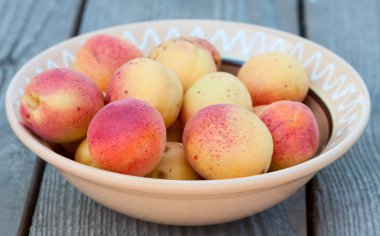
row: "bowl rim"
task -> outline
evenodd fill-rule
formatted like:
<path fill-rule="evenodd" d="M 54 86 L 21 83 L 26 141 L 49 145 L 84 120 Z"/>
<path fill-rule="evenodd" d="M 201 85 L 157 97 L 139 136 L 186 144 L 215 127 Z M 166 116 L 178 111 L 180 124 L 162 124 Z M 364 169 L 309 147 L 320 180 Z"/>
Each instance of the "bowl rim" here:
<path fill-rule="evenodd" d="M 147 21 L 137 22 L 130 24 L 124 24 L 100 29 L 73 37 L 56 44 L 41 52 L 24 64 L 12 78 L 7 89 L 5 101 L 5 106 L 7 118 L 10 125 L 19 140 L 35 154 L 47 162 L 59 169 L 65 175 L 72 175 L 84 180 L 123 190 L 131 190 L 142 193 L 152 193 L 168 195 L 176 195 L 180 194 L 190 196 L 232 194 L 238 192 L 256 191 L 261 190 L 295 181 L 302 178 L 313 175 L 318 171 L 336 160 L 346 153 L 359 138 L 364 131 L 369 120 L 371 107 L 369 93 L 363 79 L 354 68 L 339 56 L 326 48 L 309 40 L 296 35 L 279 30 L 253 24 L 235 22 L 218 20 L 200 19 L 167 19 L 169 20 Z M 270 32 L 270 34 L 278 36 L 285 36 L 308 44 L 318 49 L 323 53 L 332 54 L 336 60 L 353 73 L 353 77 L 363 89 L 364 100 L 363 107 L 363 112 L 357 126 L 348 133 L 346 138 L 341 141 L 329 150 L 305 162 L 292 167 L 277 171 L 259 175 L 229 179 L 215 180 L 167 180 L 133 176 L 117 173 L 90 167 L 74 161 L 56 153 L 43 145 L 36 140 L 25 130 L 17 119 L 15 115 L 11 98 L 12 94 L 16 86 L 16 80 L 29 66 L 34 61 L 45 54 L 54 50 L 60 45 L 63 45 L 80 37 L 84 37 L 110 30 L 116 30 L 121 28 L 154 24 L 184 23 L 188 23 L 201 25 L 203 23 L 222 24 L 249 30 L 255 29 Z"/>

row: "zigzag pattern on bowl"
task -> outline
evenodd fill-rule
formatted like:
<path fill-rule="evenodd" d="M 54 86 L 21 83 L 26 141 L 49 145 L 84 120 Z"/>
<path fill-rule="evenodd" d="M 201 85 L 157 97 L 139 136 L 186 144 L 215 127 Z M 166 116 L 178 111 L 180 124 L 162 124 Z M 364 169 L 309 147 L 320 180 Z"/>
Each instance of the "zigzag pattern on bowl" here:
<path fill-rule="evenodd" d="M 206 31 L 201 27 L 194 27 L 188 31 L 184 30 L 180 30 L 173 26 L 168 28 L 165 35 L 153 28 L 147 28 L 141 33 L 137 34 L 133 31 L 125 30 L 118 32 L 122 37 L 131 41 L 135 44 L 142 50 L 149 51 L 148 48 L 154 46 L 167 39 L 183 35 L 190 35 L 208 39 L 212 43 L 220 50 L 222 57 L 234 53 L 238 53 L 238 60 L 243 61 L 256 54 L 271 51 L 279 51 L 286 52 L 302 61 L 308 71 L 310 76 L 312 89 L 319 95 L 321 94 L 317 91 L 323 91 L 323 94 L 328 94 L 322 98 L 329 108 L 333 118 L 340 117 L 333 128 L 333 132 L 329 143 L 326 147 L 324 151 L 331 149 L 337 143 L 351 130 L 355 127 L 363 111 L 364 99 L 363 91 L 360 89 L 333 63 L 326 61 L 323 52 L 319 51 L 315 51 L 308 56 L 303 42 L 299 41 L 293 42 L 277 36 L 260 31 L 236 29 L 233 34 L 229 34 L 223 29 L 214 30 L 214 32 Z M 70 68 L 74 60 L 75 52 L 65 49 L 61 50 L 61 58 L 58 62 L 52 59 L 47 59 L 44 65 L 35 68 L 35 72 L 39 73 L 47 69 L 62 67 Z M 25 78 L 25 86 L 30 79 L 31 78 Z M 23 89 L 19 89 L 20 97 L 23 93 Z M 16 104 L 18 108 L 19 103 Z"/>

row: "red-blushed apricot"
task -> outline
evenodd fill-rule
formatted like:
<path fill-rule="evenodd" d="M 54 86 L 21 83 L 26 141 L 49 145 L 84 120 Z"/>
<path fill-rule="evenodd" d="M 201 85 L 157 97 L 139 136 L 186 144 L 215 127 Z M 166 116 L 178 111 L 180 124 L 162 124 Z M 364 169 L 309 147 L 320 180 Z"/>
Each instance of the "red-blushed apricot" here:
<path fill-rule="evenodd" d="M 216 72 L 216 66 L 213 58 L 210 52 L 202 47 L 201 47 L 190 41 L 180 38 L 176 38 L 164 42 L 158 46 L 151 52 L 149 57 L 157 61 L 166 66 L 174 72 L 178 77 L 181 81 L 183 86 L 184 92 L 197 80 L 204 75 L 209 73 Z"/>
<path fill-rule="evenodd" d="M 166 140 L 166 134 L 165 125 L 160 113 L 146 102 L 137 99 L 127 98 L 110 103 L 103 107 L 95 116 L 91 122 L 89 127 L 87 136 L 90 153 L 93 159 L 99 168 L 111 171 L 130 175 L 145 176 L 156 167 L 159 162 L 164 151 Z"/>
<path fill-rule="evenodd" d="M 319 139 L 319 134 L 317 122 L 311 110 L 307 106 L 300 102 L 284 101 L 281 101 L 270 104 L 258 117 L 263 121 L 270 131 L 272 135 L 274 143 L 274 149 L 270 171 L 279 170 L 293 166 L 308 160 L 314 155 L 318 147 Z"/>
<path fill-rule="evenodd" d="M 75 69 L 85 74 L 96 82 L 99 87 L 104 91 L 105 91 L 113 73 L 120 66 L 132 59 L 142 57 L 145 55 L 133 44 L 130 42 L 114 36 L 105 34 L 99 34 L 89 38 L 79 49 L 76 55 L 74 66 Z"/>
<path fill-rule="evenodd" d="M 270 52 L 255 56 L 244 63 L 238 73 L 238 77 L 247 87 L 252 97 L 252 101 L 255 106 L 268 104 L 282 100 L 303 101 L 309 89 L 309 78 L 306 70 L 300 62 L 296 59 L 287 54 L 279 52 Z"/>
<path fill-rule="evenodd" d="M 244 84 L 237 78 L 233 75 L 225 72 L 216 72 L 205 75 L 198 80 L 187 90 L 185 94 L 181 112 L 181 116 L 182 124 L 185 125 L 190 118 L 199 110 L 210 105 L 219 104 L 234 104 L 239 105 L 249 110 L 252 110 L 252 103 L 250 95 Z"/>
<path fill-rule="evenodd" d="M 183 90 L 181 82 L 175 74 L 169 69 L 156 61 L 146 58 L 138 58 L 133 60 L 132 60 L 120 67 L 113 75 L 106 92 L 106 102 L 110 102 L 125 98 L 135 98 L 143 100 L 147 102 L 158 110 L 163 117 L 166 127 L 171 126 L 176 120 L 179 114 L 181 108 L 183 97 Z"/>
<path fill-rule="evenodd" d="M 94 161 L 89 151 L 87 138 L 86 140 L 85 138 L 79 145 L 75 153 L 75 161 L 76 161 L 85 165 L 87 165 L 93 167 L 98 168 L 98 167 Z"/>
<path fill-rule="evenodd" d="M 197 173 L 190 165 L 187 161 L 185 157 L 185 152 L 184 154 L 182 143 L 168 142 L 165 147 L 165 151 L 161 160 L 157 167 L 150 173 L 146 177 L 163 179 L 180 180 L 197 180 L 202 179 Z"/>
<path fill-rule="evenodd" d="M 207 40 L 205 39 L 189 36 L 181 36 L 180 39 L 186 40 L 190 42 L 195 44 L 198 48 L 199 47 L 206 49 L 211 54 L 217 69 L 218 70 L 220 69 L 222 60 L 219 52 L 214 45 Z"/>
<path fill-rule="evenodd" d="M 97 111 L 104 106 L 104 98 L 102 92 L 93 81 L 83 74 L 69 69 L 52 69 L 41 73 L 34 77 L 27 86 L 24 94 L 21 99 L 20 111 L 21 117 L 25 126 L 38 136 L 50 142 L 57 143 L 63 143 L 72 142 L 83 139 L 86 135 L 87 129 L 90 122 Z"/>
<path fill-rule="evenodd" d="M 191 166 L 205 179 L 223 179 L 249 176 L 265 173 L 269 168 L 273 151 L 273 143 L 271 135 L 268 129 L 260 119 L 250 111 L 237 105 L 227 104 L 218 104 L 209 106 L 200 110 L 189 120 L 185 127 L 183 135 L 183 143 L 186 157 Z"/>

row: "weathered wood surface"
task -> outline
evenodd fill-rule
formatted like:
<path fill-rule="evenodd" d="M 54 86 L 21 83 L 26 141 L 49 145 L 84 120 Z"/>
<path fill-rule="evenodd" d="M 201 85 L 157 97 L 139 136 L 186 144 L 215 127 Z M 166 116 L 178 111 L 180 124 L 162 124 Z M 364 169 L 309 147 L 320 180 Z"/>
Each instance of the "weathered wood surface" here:
<path fill-rule="evenodd" d="M 261 25 L 280 29 L 297 34 L 299 30 L 298 19 L 297 4 L 297 0 L 289 0 L 285 1 L 279 0 L 266 1 L 256 0 L 231 1 L 225 0 L 211 0 L 207 1 L 197 0 L 184 2 L 180 0 L 170 0 L 166 1 L 162 0 L 156 1 L 143 0 L 139 1 L 123 1 L 111 0 L 108 2 L 96 0 L 89 0 L 85 9 L 85 15 L 87 18 L 82 20 L 81 33 L 92 31 L 98 29 L 116 25 L 142 21 L 165 19 L 185 19 L 190 18 L 213 19 L 218 19 L 259 24 Z"/>
<path fill-rule="evenodd" d="M 262 213 L 242 220 L 226 224 L 203 227 L 180 227 L 161 225 L 146 222 L 122 215 L 99 205 L 76 190 L 49 164 L 46 169 L 42 184 L 41 191 L 30 231 L 32 235 L 161 235 L 246 235 L 306 235 L 306 220 L 305 197 L 303 189 L 286 201 L 273 208 Z M 82 33 L 118 24 L 149 20 L 175 18 L 203 18 L 220 19 L 256 23 L 293 32 L 298 34 L 297 1 L 278 1 L 274 2 L 260 1 L 237 1 L 233 3 L 229 1 L 151 1 L 147 0 L 141 1 L 97 1 L 89 0 L 86 5 L 80 29 Z"/>
<path fill-rule="evenodd" d="M 36 160 L 35 156 L 22 145 L 14 135 L 9 126 L 5 116 L 4 105 L 5 91 L 10 80 L 19 67 L 33 56 L 50 46 L 61 41 L 70 36 L 75 19 L 78 1 L 66 1 L 66 3 L 59 1 L 47 1 L 39 0 L 37 1 L 0 1 L 0 115 L 0 210 L 0 235 L 15 235 L 17 231 L 24 205 L 30 181 Z"/>
<path fill-rule="evenodd" d="M 304 204 L 304 192 L 302 191 L 296 194 L 284 202 L 262 213 L 234 222 L 218 225 L 198 227 L 184 227 L 170 226 L 151 223 L 135 219 L 115 212 L 98 204 L 75 189 L 58 173 L 54 167 L 48 165 L 46 169 L 40 196 L 30 231 L 32 235 L 150 235 L 229 235 L 306 235 L 306 220 Z"/>
<path fill-rule="evenodd" d="M 305 23 L 307 36 L 312 40 L 325 46 L 338 54 L 348 61 L 363 77 L 370 92 L 372 104 L 371 118 L 366 131 L 357 144 L 342 158 L 319 173 L 316 178 L 314 192 L 315 204 L 313 216 L 313 232 L 318 235 L 380 235 L 380 149 L 380 127 L 379 123 L 380 117 L 380 107 L 379 103 L 380 93 L 380 29 L 379 25 L 380 19 L 380 2 L 375 0 L 353 1 L 305 0 Z"/>

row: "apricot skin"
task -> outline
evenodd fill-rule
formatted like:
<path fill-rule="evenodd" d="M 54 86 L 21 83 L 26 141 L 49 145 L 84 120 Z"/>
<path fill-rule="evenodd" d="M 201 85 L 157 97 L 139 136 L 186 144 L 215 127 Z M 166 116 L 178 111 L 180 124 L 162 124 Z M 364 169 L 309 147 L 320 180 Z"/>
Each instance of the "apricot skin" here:
<path fill-rule="evenodd" d="M 99 34 L 89 38 L 79 49 L 76 55 L 74 66 L 75 69 L 85 74 L 93 80 L 100 87 L 102 91 L 106 91 L 110 79 L 114 71 L 119 67 L 130 60 L 144 56 L 142 52 L 134 45 L 132 43 L 125 40 L 111 35 L 103 34 Z"/>
<path fill-rule="evenodd" d="M 183 97 L 183 90 L 181 82 L 175 74 L 168 68 L 153 60 L 145 58 L 138 58 L 130 61 L 116 70 L 112 77 L 106 92 L 106 102 L 111 102 L 125 98 L 137 98 L 145 101 L 157 109 L 163 117 L 166 127 L 171 126 L 176 120 L 179 114 L 181 108 Z"/>
<path fill-rule="evenodd" d="M 160 163 L 158 165 L 152 172 L 147 175 L 147 177 L 154 178 L 164 179 L 181 180 L 197 180 L 202 179 L 197 173 L 190 165 L 187 161 L 185 157 L 185 152 L 184 154 L 182 143 L 168 142 L 166 145 L 164 153 Z"/>
<path fill-rule="evenodd" d="M 259 118 L 251 112 L 237 105 L 226 104 L 210 105 L 196 113 L 187 123 L 183 135 L 183 143 L 186 157 L 191 166 L 205 179 L 221 179 L 242 177 L 266 173 L 268 169 L 271 161 L 273 150 L 273 142 L 269 130 Z"/>
<path fill-rule="evenodd" d="M 269 104 L 281 100 L 289 100 L 302 102 L 306 96 L 309 88 L 309 78 L 306 70 L 300 62 L 294 58 L 284 53 L 278 52 L 271 52 L 255 56 L 244 63 L 238 73 L 238 77 L 247 87 L 251 95 L 253 104 L 256 106 Z"/>
<path fill-rule="evenodd" d="M 144 176 L 154 169 L 159 162 L 164 151 L 166 140 L 166 132 L 164 122 L 159 112 L 147 103 L 141 100 L 129 98 L 119 100 L 108 104 L 96 114 L 90 124 L 87 137 L 90 153 L 93 159 L 99 168 L 119 173 L 140 176 Z"/>
<path fill-rule="evenodd" d="M 104 97 L 101 91 L 92 80 L 83 74 L 69 69 L 52 69 L 43 72 L 34 77 L 27 86 L 24 94 L 21 99 L 20 110 L 21 117 L 25 126 L 35 134 L 41 138 L 53 143 L 66 143 L 78 141 L 85 137 L 90 122 L 98 110 L 104 106 Z"/>
<path fill-rule="evenodd" d="M 184 126 L 192 116 L 201 109 L 210 105 L 219 104 L 234 104 L 242 106 L 248 110 L 252 110 L 252 103 L 250 95 L 244 84 L 237 78 L 231 74 L 224 72 L 216 72 L 205 75 L 195 82 L 187 91 L 184 97 L 181 113 L 181 119 Z"/>
<path fill-rule="evenodd" d="M 270 104 L 258 117 L 263 121 L 270 131 L 272 135 L 274 143 L 274 149 L 270 171 L 278 170 L 290 167 L 306 161 L 313 157 L 317 150 L 319 142 L 319 132 L 317 122 L 311 110 L 307 106 L 300 102 L 284 101 L 281 101 Z"/>
<path fill-rule="evenodd" d="M 158 46 L 151 52 L 149 57 L 161 63 L 166 66 L 174 72 L 178 77 L 181 81 L 183 86 L 184 92 L 196 81 L 201 77 L 209 73 L 216 72 L 217 68 L 213 58 L 211 54 L 208 50 L 204 48 L 199 46 L 193 42 L 182 38 L 176 38 L 164 42 Z"/>

